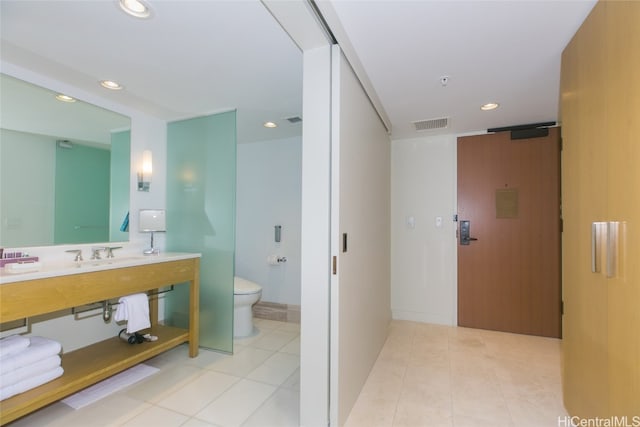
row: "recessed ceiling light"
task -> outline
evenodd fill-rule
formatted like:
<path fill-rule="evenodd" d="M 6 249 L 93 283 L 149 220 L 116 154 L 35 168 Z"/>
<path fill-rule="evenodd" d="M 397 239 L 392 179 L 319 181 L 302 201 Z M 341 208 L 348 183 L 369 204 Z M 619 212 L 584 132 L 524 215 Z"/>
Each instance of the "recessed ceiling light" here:
<path fill-rule="evenodd" d="M 277 126 L 277 124 L 273 122 L 269 121 L 266 122 L 262 125 L 267 128 L 276 128 Z"/>
<path fill-rule="evenodd" d="M 119 0 L 119 4 L 122 10 L 128 14 L 138 18 L 148 18 L 151 13 L 150 8 L 143 2 L 139 0 Z"/>
<path fill-rule="evenodd" d="M 72 103 L 76 101 L 74 98 L 67 95 L 62 94 L 58 94 L 54 97 L 58 100 L 64 102 Z"/>
<path fill-rule="evenodd" d="M 124 87 L 123 86 L 116 82 L 108 80 L 103 80 L 99 82 L 103 87 L 111 90 L 120 90 Z"/>
<path fill-rule="evenodd" d="M 481 110 L 486 111 L 493 110 L 499 107 L 499 104 L 497 103 L 487 103 L 480 106 Z"/>

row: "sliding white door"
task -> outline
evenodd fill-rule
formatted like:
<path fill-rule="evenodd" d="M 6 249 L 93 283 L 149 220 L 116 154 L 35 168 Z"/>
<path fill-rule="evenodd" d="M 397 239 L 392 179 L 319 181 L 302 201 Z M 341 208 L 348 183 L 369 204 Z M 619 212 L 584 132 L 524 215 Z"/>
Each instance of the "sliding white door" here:
<path fill-rule="evenodd" d="M 344 424 L 386 339 L 388 326 L 391 319 L 390 300 L 390 141 L 385 128 L 338 45 L 332 47 L 331 192 L 331 247 L 332 255 L 330 355 L 330 424 L 336 426 Z"/>

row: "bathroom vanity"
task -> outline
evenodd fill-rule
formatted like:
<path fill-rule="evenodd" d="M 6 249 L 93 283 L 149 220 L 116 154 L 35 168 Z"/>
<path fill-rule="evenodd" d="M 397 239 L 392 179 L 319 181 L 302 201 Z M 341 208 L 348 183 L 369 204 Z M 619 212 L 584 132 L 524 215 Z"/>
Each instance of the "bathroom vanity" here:
<path fill-rule="evenodd" d="M 89 386 L 183 343 L 189 343 L 189 357 L 196 357 L 198 353 L 199 309 L 199 254 L 167 253 L 158 256 L 134 257 L 128 259 L 71 265 L 66 267 L 19 275 L 3 275 L 0 287 L 0 323 L 12 321 L 112 299 L 131 294 L 143 292 L 151 294 L 164 287 L 172 285 L 189 286 L 190 293 L 189 314 L 189 329 L 181 329 L 158 324 L 157 298 L 152 298 L 150 304 L 151 334 L 158 336 L 158 340 L 137 345 L 131 345 L 115 337 L 61 355 L 64 374 L 55 380 L 0 402 L 0 424 L 5 424 Z"/>

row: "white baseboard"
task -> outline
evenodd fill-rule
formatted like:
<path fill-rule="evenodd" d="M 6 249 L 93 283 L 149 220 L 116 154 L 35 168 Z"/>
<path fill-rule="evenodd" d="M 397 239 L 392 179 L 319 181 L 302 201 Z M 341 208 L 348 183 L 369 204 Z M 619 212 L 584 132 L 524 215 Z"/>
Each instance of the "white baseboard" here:
<path fill-rule="evenodd" d="M 403 320 L 419 322 L 423 323 L 442 324 L 440 325 L 456 326 L 457 322 L 451 316 L 439 314 L 420 312 L 416 312 L 404 310 L 398 310 L 392 309 L 392 318 L 395 320 Z"/>

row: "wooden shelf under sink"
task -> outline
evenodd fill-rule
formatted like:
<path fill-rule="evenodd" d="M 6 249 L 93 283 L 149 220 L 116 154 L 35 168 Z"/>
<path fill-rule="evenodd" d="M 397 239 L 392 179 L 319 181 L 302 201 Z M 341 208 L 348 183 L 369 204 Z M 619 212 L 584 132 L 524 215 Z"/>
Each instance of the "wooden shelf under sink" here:
<path fill-rule="evenodd" d="M 151 334 L 160 337 L 157 341 L 131 345 L 116 337 L 105 340 L 62 355 L 62 366 L 65 372 L 61 377 L 26 392 L 22 393 L 0 402 L 0 424 L 4 424 L 66 397 L 176 346 L 189 341 L 189 330 L 157 325 L 151 328 Z"/>

